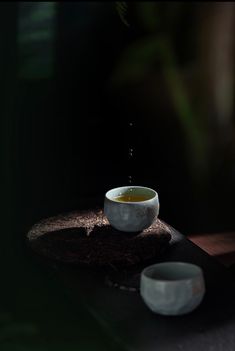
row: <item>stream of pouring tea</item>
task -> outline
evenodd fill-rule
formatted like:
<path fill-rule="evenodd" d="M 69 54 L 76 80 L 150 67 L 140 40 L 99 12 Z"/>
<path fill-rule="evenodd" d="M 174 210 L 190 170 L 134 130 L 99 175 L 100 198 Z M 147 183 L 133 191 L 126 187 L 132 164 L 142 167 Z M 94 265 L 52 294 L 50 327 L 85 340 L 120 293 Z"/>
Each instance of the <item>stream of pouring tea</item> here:
<path fill-rule="evenodd" d="M 133 184 L 133 155 L 134 151 L 133 142 L 133 121 L 129 121 L 128 123 L 129 131 L 128 136 L 129 134 L 129 140 L 128 153 L 129 173 L 128 178 L 128 182 L 129 184 Z"/>

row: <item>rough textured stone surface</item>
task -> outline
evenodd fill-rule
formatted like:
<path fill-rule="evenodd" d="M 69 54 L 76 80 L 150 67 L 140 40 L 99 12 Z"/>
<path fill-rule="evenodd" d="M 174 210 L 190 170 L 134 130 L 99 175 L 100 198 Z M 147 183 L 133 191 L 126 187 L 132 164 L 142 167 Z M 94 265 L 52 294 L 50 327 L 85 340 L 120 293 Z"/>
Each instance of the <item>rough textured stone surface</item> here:
<path fill-rule="evenodd" d="M 147 229 L 138 233 L 126 233 L 113 229 L 104 215 L 102 210 L 91 210 L 89 211 L 76 211 L 66 214 L 60 215 L 43 220 L 33 226 L 27 235 L 27 240 L 30 247 L 38 253 L 47 257 L 66 263 L 81 264 L 98 267 L 102 266 L 119 267 L 129 267 L 154 258 L 161 254 L 168 247 L 171 236 L 169 228 L 158 219 Z"/>

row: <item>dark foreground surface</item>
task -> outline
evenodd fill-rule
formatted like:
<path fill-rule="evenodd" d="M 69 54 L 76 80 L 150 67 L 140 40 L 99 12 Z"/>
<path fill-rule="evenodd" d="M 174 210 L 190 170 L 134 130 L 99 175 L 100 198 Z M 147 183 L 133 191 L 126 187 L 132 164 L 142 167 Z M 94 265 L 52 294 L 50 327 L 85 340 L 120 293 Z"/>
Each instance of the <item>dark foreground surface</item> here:
<path fill-rule="evenodd" d="M 169 248 L 161 258 L 165 261 L 182 261 L 195 263 L 201 266 L 205 274 L 206 288 L 206 295 L 200 307 L 190 314 L 178 317 L 164 317 L 153 313 L 146 307 L 137 291 L 129 291 L 109 286 L 106 282 L 106 275 L 102 272 L 58 263 L 54 261 L 49 261 L 37 256 L 25 245 L 24 239 L 26 235 L 16 239 L 17 228 L 12 226 L 11 235 L 4 236 L 4 241 L 1 247 L 1 287 L 0 294 L 1 298 L 0 321 L 0 351 L 60 351 L 133 350 L 142 351 L 162 350 L 177 350 L 192 351 L 197 350 L 234 351 L 235 347 L 235 289 L 234 278 L 229 271 L 189 241 L 181 234 L 169 227 L 172 237 Z"/>
<path fill-rule="evenodd" d="M 162 260 L 192 262 L 201 266 L 204 271 L 207 291 L 204 300 L 197 310 L 188 315 L 177 317 L 166 317 L 154 314 L 146 307 L 138 293 L 133 293 L 107 287 L 102 279 L 95 274 L 90 275 L 84 271 L 58 268 L 58 278 L 63 280 L 64 285 L 69 291 L 75 304 L 79 299 L 103 326 L 107 332 L 127 350 L 141 350 L 145 351 L 160 350 L 183 350 L 187 351 L 198 350 L 235 350 L 235 307 L 234 298 L 235 288 L 232 278 L 225 268 L 221 266 L 206 254 L 178 233 L 172 230 L 173 239 L 170 248 Z"/>

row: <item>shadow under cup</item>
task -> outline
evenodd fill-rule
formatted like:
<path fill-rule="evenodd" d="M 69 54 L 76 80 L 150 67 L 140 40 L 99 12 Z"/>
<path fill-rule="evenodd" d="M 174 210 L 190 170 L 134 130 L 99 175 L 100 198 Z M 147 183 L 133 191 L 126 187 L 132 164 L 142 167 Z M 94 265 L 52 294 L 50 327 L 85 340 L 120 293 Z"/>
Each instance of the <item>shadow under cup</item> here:
<path fill-rule="evenodd" d="M 109 222 L 115 229 L 126 232 L 136 232 L 141 231 L 149 227 L 154 221 L 157 217 L 159 213 L 159 201 L 157 192 L 152 189 L 144 187 L 138 186 L 127 186 L 123 187 L 112 189 L 105 194 L 104 208 L 104 212 Z"/>

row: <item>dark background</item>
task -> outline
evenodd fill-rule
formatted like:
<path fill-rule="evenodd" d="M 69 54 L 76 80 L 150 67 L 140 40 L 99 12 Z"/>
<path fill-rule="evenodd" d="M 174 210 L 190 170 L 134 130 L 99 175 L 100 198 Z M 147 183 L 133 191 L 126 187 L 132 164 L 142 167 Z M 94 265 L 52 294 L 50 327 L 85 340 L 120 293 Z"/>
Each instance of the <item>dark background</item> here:
<path fill-rule="evenodd" d="M 4 218 L 10 221 L 15 220 L 26 231 L 36 220 L 65 211 L 102 205 L 104 193 L 112 187 L 126 185 L 130 174 L 133 178 L 133 184 L 152 187 L 158 191 L 161 205 L 160 217 L 184 233 L 229 230 L 234 228 L 233 197 L 235 193 L 234 183 L 234 111 L 230 107 L 229 123 L 219 125 L 218 107 L 209 88 L 213 85 L 213 71 L 209 77 L 203 74 L 207 68 L 200 63 L 211 64 L 205 53 L 210 52 L 210 35 L 216 37 L 216 27 L 210 17 L 224 11 L 212 4 L 188 3 L 155 3 L 156 9 L 151 8 L 154 3 L 129 3 L 125 17 L 130 25 L 125 25 L 119 15 L 115 3 L 89 2 L 59 2 L 48 8 L 46 3 L 12 3 L 1 3 L 0 39 L 1 51 L 1 122 L 3 205 Z M 183 83 L 187 98 L 178 94 Z M 132 161 L 128 156 L 129 146 L 134 148 Z M 214 74 L 221 69 L 223 75 L 224 65 L 222 60 Z M 200 132 L 195 135 L 195 126 L 199 120 Z M 210 146 L 205 151 L 199 147 L 204 143 Z M 167 42 L 166 49 L 162 49 L 161 40 Z M 226 41 L 229 31 L 229 27 L 224 35 Z M 229 50 L 230 56 L 233 60 L 233 51 Z M 230 96 L 233 92 L 233 84 L 230 88 Z M 192 147 L 192 139 L 196 147 Z"/>
<path fill-rule="evenodd" d="M 122 10 L 115 3 L 87 2 L 18 2 L 0 2 L 0 155 L 1 203 L 0 260 L 1 273 L 0 306 L 0 351 L 55 351 L 79 350 L 112 351 L 127 348 L 114 340 L 110 328 L 102 324 L 102 316 L 92 314 L 89 306 L 84 306 L 69 280 L 69 269 L 65 275 L 68 285 L 59 274 L 58 267 L 54 262 L 50 266 L 39 261 L 26 246 L 25 234 L 34 223 L 43 218 L 67 211 L 102 205 L 105 192 L 110 188 L 127 184 L 131 174 L 134 184 L 149 186 L 158 191 L 160 200 L 160 217 L 185 234 L 234 230 L 235 226 L 233 198 L 235 194 L 234 77 L 234 3 L 138 2 L 130 3 Z M 80 280 L 75 271 L 74 279 L 79 289 Z M 131 161 L 127 153 L 130 147 L 134 149 Z"/>

